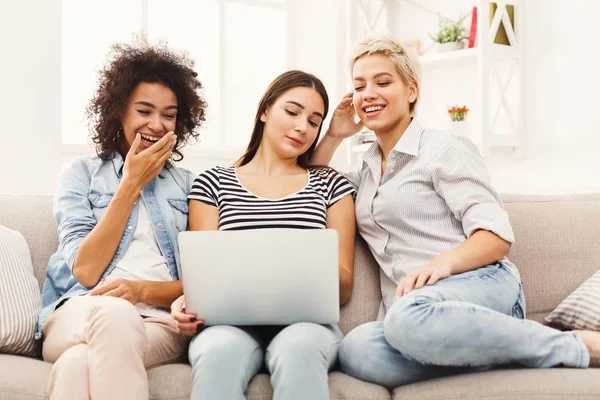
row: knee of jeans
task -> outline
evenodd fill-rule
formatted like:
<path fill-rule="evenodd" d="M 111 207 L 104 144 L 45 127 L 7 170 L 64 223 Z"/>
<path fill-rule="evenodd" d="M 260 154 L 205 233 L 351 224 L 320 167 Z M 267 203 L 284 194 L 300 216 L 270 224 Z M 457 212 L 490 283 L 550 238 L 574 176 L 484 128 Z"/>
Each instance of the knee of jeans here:
<path fill-rule="evenodd" d="M 308 363 L 321 363 L 328 364 L 329 354 L 333 345 L 337 346 L 340 342 L 332 343 L 320 343 L 321 336 L 314 332 L 320 330 L 326 330 L 329 329 L 318 324 L 306 323 L 296 323 L 285 328 L 275 337 L 269 346 L 267 352 L 267 363 L 271 366 L 282 365 L 283 363 L 304 365 Z"/>
<path fill-rule="evenodd" d="M 428 338 L 430 334 L 430 328 L 427 323 L 433 304 L 422 298 L 418 305 L 414 299 L 407 298 L 406 301 L 399 300 L 390 310 L 387 314 L 383 326 L 383 331 L 385 339 L 397 350 L 406 355 L 409 355 L 414 352 L 420 352 L 420 350 L 429 346 Z"/>
<path fill-rule="evenodd" d="M 224 326 L 212 326 L 205 329 L 193 338 L 189 346 L 188 354 L 190 363 L 195 366 L 201 360 L 213 364 L 217 363 L 220 364 L 232 362 L 240 362 L 256 350 L 257 344 L 247 337 L 243 331 L 236 327 L 222 325 Z"/>
<path fill-rule="evenodd" d="M 375 340 L 370 324 L 366 324 L 357 327 L 352 330 L 345 336 L 340 345 L 338 357 L 341 371 L 364 380 L 369 380 L 368 376 L 376 370 L 369 362 L 377 352 Z"/>
<path fill-rule="evenodd" d="M 363 327 L 357 327 L 348 333 L 341 342 L 338 356 L 339 358 L 340 365 L 343 371 L 347 369 L 353 369 L 354 361 L 358 361 L 364 359 L 364 355 L 369 352 L 368 346 L 370 342 L 367 337 L 362 334 L 361 329 Z M 359 361 L 357 364 L 361 364 Z"/>

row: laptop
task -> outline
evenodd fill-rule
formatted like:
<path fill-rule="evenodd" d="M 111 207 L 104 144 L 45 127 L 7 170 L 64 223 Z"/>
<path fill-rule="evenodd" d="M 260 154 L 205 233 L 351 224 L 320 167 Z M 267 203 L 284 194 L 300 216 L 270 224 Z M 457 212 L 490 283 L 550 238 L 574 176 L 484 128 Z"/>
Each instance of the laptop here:
<path fill-rule="evenodd" d="M 207 325 L 287 325 L 298 322 L 312 322 L 322 324 L 339 323 L 339 278 L 338 233 L 332 229 L 279 229 L 275 228 L 237 231 L 190 231 L 180 232 L 178 237 L 184 293 L 186 298 L 186 311 L 196 314 Z"/>

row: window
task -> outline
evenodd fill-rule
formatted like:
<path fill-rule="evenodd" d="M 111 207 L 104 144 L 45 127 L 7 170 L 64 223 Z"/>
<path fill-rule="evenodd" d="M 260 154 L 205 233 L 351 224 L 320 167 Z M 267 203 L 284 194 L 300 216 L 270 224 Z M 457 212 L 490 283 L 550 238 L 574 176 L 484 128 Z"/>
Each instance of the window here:
<path fill-rule="evenodd" d="M 141 31 L 142 1 L 103 0 L 96 1 L 63 0 L 62 17 L 62 89 L 61 93 L 62 143 L 70 145 L 77 144 L 84 144 L 88 142 L 88 129 L 85 117 L 85 109 L 97 85 L 97 72 L 103 64 L 112 43 L 117 42 L 130 41 L 133 33 Z"/>
<path fill-rule="evenodd" d="M 289 43 L 287 1 L 283 0 L 151 0 L 130 1 L 106 0 L 91 7 L 88 1 L 84 6 L 75 0 L 63 0 L 63 11 L 63 144 L 87 144 L 88 131 L 84 118 L 84 110 L 96 86 L 96 72 L 103 62 L 111 44 L 116 41 L 131 41 L 135 33 L 145 31 L 151 44 L 165 39 L 172 49 L 187 52 L 196 63 L 195 68 L 204 87 L 204 95 L 208 104 L 206 123 L 199 130 L 201 142 L 194 147 L 202 149 L 232 149 L 238 153 L 248 142 L 258 102 L 268 84 L 280 73 L 288 68 Z"/>

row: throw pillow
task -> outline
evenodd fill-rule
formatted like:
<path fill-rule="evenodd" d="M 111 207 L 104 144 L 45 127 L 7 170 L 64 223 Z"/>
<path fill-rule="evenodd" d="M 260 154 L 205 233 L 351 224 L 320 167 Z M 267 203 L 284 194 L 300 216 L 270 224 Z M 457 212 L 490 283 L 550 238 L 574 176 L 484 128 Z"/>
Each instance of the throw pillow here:
<path fill-rule="evenodd" d="M 559 304 L 555 310 L 548 316 L 544 319 L 549 323 L 559 325 L 568 329 L 578 329 L 600 331 L 600 270 L 584 282 Z"/>
<path fill-rule="evenodd" d="M 41 306 L 41 296 L 37 280 L 34 275 L 29 248 L 22 234 L 0 225 L 0 353 L 6 353 L 33 356 L 39 355 L 39 345 L 34 339 L 37 326 L 37 321 Z"/>

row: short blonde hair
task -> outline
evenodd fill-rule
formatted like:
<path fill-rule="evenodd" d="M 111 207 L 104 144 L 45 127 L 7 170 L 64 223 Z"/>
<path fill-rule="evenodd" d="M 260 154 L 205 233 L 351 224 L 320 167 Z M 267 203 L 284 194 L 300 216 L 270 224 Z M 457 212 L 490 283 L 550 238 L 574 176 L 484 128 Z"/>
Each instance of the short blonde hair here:
<path fill-rule="evenodd" d="M 410 115 L 415 116 L 416 108 L 418 102 L 421 82 L 421 68 L 420 63 L 414 52 L 408 51 L 400 44 L 400 42 L 391 36 L 382 34 L 377 35 L 369 36 L 355 44 L 350 53 L 349 62 L 349 68 L 351 74 L 355 63 L 360 58 L 364 56 L 379 54 L 388 57 L 394 62 L 396 69 L 405 85 L 415 84 L 417 91 L 417 96 L 414 102 L 410 104 L 409 109 Z"/>

